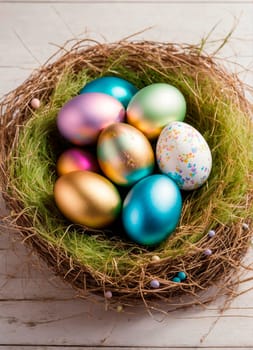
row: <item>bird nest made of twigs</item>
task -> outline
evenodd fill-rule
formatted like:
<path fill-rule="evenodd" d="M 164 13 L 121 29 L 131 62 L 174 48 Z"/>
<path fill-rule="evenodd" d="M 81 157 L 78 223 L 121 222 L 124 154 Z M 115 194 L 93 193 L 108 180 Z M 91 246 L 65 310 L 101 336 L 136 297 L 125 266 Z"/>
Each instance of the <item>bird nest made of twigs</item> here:
<path fill-rule="evenodd" d="M 82 41 L 44 65 L 19 87 L 1 99 L 1 183 L 3 195 L 10 210 L 6 224 L 17 229 L 34 250 L 50 265 L 57 274 L 77 288 L 81 295 L 91 292 L 102 295 L 113 304 L 134 304 L 139 300 L 148 306 L 160 299 L 169 304 L 176 295 L 193 295 L 198 299 L 198 293 L 223 280 L 219 288 L 225 289 L 235 268 L 239 268 L 241 260 L 248 248 L 251 235 L 250 222 L 253 211 L 252 198 L 252 142 L 251 107 L 244 95 L 244 87 L 237 77 L 229 73 L 211 56 L 205 54 L 196 46 L 149 42 L 121 42 L 106 44 Z M 121 235 L 121 226 L 100 230 L 92 230 L 69 222 L 59 212 L 53 199 L 53 188 L 56 178 L 55 161 L 65 146 L 56 129 L 56 115 L 64 103 L 79 93 L 80 89 L 90 80 L 107 75 L 114 75 L 128 80 L 138 88 L 154 83 L 168 83 L 178 88 L 184 94 L 187 104 L 186 121 L 202 133 L 209 145 L 213 160 L 212 172 L 207 182 L 199 189 L 185 194 L 180 222 L 175 232 L 159 246 L 147 248 L 132 242 Z M 41 107 L 35 110 L 30 103 L 33 97 L 40 99 Z M 178 275 L 184 278 L 175 280 Z"/>

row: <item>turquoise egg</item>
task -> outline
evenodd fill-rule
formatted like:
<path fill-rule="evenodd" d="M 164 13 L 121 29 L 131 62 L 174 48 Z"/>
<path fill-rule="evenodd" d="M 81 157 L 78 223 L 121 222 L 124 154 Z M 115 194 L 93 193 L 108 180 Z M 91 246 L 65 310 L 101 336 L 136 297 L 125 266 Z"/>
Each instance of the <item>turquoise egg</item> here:
<path fill-rule="evenodd" d="M 180 283 L 181 281 L 182 280 L 178 277 L 174 277 L 172 280 L 173 282 Z"/>
<path fill-rule="evenodd" d="M 182 271 L 181 271 L 179 272 L 178 272 L 176 277 L 177 277 L 182 281 L 184 281 L 187 277 L 186 273 Z"/>
<path fill-rule="evenodd" d="M 122 221 L 126 232 L 130 239 L 139 244 L 150 246 L 156 245 L 160 243 L 173 233 L 180 219 L 182 208 L 182 199 L 180 191 L 175 182 L 165 175 L 156 174 L 144 178 L 134 185 L 124 200 L 122 214 Z"/>
<path fill-rule="evenodd" d="M 129 102 L 136 93 L 137 93 L 138 89 L 132 84 L 126 80 L 121 78 L 110 76 L 102 77 L 94 80 L 85 85 L 80 92 L 80 94 L 91 92 L 97 92 L 107 94 L 112 96 L 122 103 L 126 109 L 129 103 Z"/>

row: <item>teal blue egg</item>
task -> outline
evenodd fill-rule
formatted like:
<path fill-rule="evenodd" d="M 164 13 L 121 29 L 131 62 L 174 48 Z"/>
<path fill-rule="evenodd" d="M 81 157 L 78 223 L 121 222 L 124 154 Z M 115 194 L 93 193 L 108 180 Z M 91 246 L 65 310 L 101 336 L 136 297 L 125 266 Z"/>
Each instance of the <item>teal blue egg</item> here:
<path fill-rule="evenodd" d="M 107 94 L 112 96 L 121 102 L 126 109 L 129 103 L 129 102 L 136 93 L 137 93 L 138 89 L 132 84 L 126 80 L 121 78 L 110 76 L 98 78 L 90 82 L 84 86 L 80 92 L 80 94 L 91 92 L 97 92 Z"/>
<path fill-rule="evenodd" d="M 181 271 L 179 272 L 178 272 L 176 277 L 177 277 L 182 281 L 186 279 L 187 277 L 186 273 L 182 271 Z"/>
<path fill-rule="evenodd" d="M 173 282 L 180 283 L 181 281 L 182 280 L 178 277 L 174 277 L 172 280 Z"/>
<path fill-rule="evenodd" d="M 174 181 L 165 175 L 155 174 L 157 175 L 151 175 L 141 180 L 134 185 L 124 200 L 122 214 L 122 221 L 126 232 L 130 239 L 139 244 L 149 246 L 155 246 L 163 241 L 174 232 L 181 216 L 182 204 L 182 199 L 180 191 L 178 187 Z"/>

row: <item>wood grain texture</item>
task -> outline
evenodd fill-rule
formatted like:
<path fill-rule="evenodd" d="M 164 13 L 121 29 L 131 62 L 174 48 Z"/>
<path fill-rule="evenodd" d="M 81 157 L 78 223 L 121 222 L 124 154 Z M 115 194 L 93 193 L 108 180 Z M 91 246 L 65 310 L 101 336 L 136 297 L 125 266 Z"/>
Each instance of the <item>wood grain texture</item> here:
<path fill-rule="evenodd" d="M 109 346 L 111 347 L 103 346 L 98 346 L 100 347 L 95 346 L 89 347 L 91 346 L 82 346 L 84 345 L 76 346 L 48 346 L 44 345 L 34 346 L 27 346 L 17 345 L 1 346 L 0 344 L 0 350 L 55 350 L 78 350 L 82 349 L 87 350 L 112 350 L 116 349 L 135 350 L 147 350 L 145 349 L 152 350 L 158 349 L 161 350 L 171 350 L 169 349 L 178 350 L 195 350 L 200 348 L 192 347 L 172 347 L 168 346 L 164 347 L 131 347 L 127 347 Z M 226 347 L 211 347 L 213 348 L 202 347 L 202 349 L 215 350 L 227 350 L 229 349 Z M 233 348 L 228 348 L 231 350 L 248 350 L 251 348 L 245 347 L 231 347 Z"/>
<path fill-rule="evenodd" d="M 160 314 L 155 314 L 151 318 L 143 308 L 126 309 L 121 313 L 106 311 L 100 299 L 94 303 L 76 298 L 76 292 L 56 276 L 21 243 L 17 235 L 7 230 L 0 229 L 0 350 L 10 350 L 97 349 L 182 349 L 246 349 L 253 348 L 252 330 L 253 326 L 253 304 L 252 291 L 235 298 L 222 314 L 220 310 L 224 304 L 224 300 L 220 299 L 206 308 L 196 307 L 190 309 L 174 311 L 166 317 Z M 74 38 L 88 37 L 111 42 L 152 26 L 153 27 L 134 38 L 162 41 L 196 43 L 206 36 L 214 26 L 218 24 L 212 36 L 213 40 L 224 38 L 234 24 L 237 17 L 238 23 L 231 40 L 220 52 L 221 57 L 234 61 L 249 69 L 253 69 L 253 24 L 252 20 L 253 6 L 252 1 L 148 1 L 144 0 L 112 1 L 103 0 L 97 1 L 14 1 L 0 1 L 0 96 L 17 86 L 56 50 L 55 44 L 62 45 L 67 39 Z M 239 73 L 243 80 L 253 85 L 253 76 L 251 72 L 227 62 L 227 67 Z M 241 290 L 252 289 L 252 282 L 247 281 L 240 286 Z M 253 254 L 250 250 L 246 264 L 253 263 Z M 215 42 L 207 48 L 212 52 L 219 44 Z M 253 272 L 249 270 L 247 277 L 251 277 Z"/>
<path fill-rule="evenodd" d="M 81 300 L 42 301 L 10 301 L 0 302 L 1 313 L 0 318 L 0 345 L 42 345 L 110 346 L 114 347 L 119 346 L 166 347 L 185 347 L 189 346 L 196 347 L 229 347 L 252 346 L 251 331 L 252 331 L 253 309 L 229 309 L 221 315 L 217 315 L 217 310 L 208 309 L 204 312 L 197 307 L 187 311 L 183 310 L 170 313 L 167 318 L 158 314 L 152 318 L 140 309 L 135 310 L 136 314 L 132 314 L 128 311 L 118 313 L 107 311 L 103 311 L 99 305 L 89 303 Z"/>
<path fill-rule="evenodd" d="M 251 0 L 1 0 L 0 2 L 11 3 L 94 3 L 110 3 L 108 4 L 117 3 L 125 3 L 132 4 L 141 3 L 145 4 L 150 3 L 161 3 L 174 4 L 172 3 L 181 4 L 186 4 L 184 3 L 193 4 L 200 4 L 205 3 L 212 4 L 227 4 L 232 3 L 232 4 L 236 3 L 240 4 L 251 3 Z"/>
<path fill-rule="evenodd" d="M 139 3 L 133 4 L 122 4 L 116 2 L 110 5 L 101 3 L 74 4 L 40 3 L 23 4 L 19 3 L 1 3 L 0 22 L 0 72 L 1 76 L 0 95 L 20 84 L 30 73 L 34 69 L 40 66 L 57 49 L 56 45 L 61 45 L 69 38 L 91 37 L 100 41 L 115 41 L 150 27 L 144 32 L 134 37 L 136 39 L 147 39 L 161 41 L 199 43 L 203 37 L 207 36 L 211 29 L 217 24 L 217 27 L 211 39 L 223 39 L 235 24 L 237 18 L 238 22 L 233 35 L 233 39 L 221 50 L 221 56 L 241 64 L 248 69 L 252 68 L 253 32 L 253 23 L 252 19 L 253 3 L 241 4 L 222 4 L 218 6 L 212 3 L 192 4 L 160 4 L 148 3 L 144 5 Z M 218 42 L 208 46 L 210 52 L 218 47 Z M 249 81 L 249 74 L 243 74 L 242 79 Z M 241 67 L 237 67 L 237 71 L 243 70 Z"/>

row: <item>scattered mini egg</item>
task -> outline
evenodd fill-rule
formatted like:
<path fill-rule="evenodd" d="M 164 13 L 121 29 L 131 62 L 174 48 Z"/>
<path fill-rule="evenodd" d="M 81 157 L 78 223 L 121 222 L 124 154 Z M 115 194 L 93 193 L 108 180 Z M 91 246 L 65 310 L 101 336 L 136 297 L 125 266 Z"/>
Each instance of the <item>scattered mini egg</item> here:
<path fill-rule="evenodd" d="M 159 288 L 160 286 L 160 282 L 156 279 L 155 279 L 150 282 L 150 286 L 155 289 Z"/>
<path fill-rule="evenodd" d="M 204 255 L 208 256 L 212 255 L 212 250 L 210 249 L 205 249 L 203 253 L 204 253 Z"/>
<path fill-rule="evenodd" d="M 182 207 L 182 199 L 180 191 L 175 182 L 165 175 L 155 174 L 156 175 L 151 175 L 141 180 L 134 185 L 127 195 L 123 203 L 122 218 L 124 228 L 129 238 L 138 243 L 143 245 L 152 246 L 159 244 L 174 232 L 179 221 Z"/>
<path fill-rule="evenodd" d="M 178 272 L 176 277 L 177 277 L 182 281 L 186 279 L 187 277 L 186 273 L 182 271 L 181 271 L 179 272 Z"/>
<path fill-rule="evenodd" d="M 154 262 L 156 262 L 160 261 L 160 257 L 156 255 L 152 256 L 151 260 Z"/>
<path fill-rule="evenodd" d="M 101 228 L 105 227 L 114 221 L 120 212 L 121 206 L 121 199 L 117 189 L 109 180 L 95 173 L 87 171 L 74 171 L 61 176 L 57 180 L 54 187 L 54 196 L 56 204 L 63 215 L 74 223 L 80 224 L 92 228 Z"/>
<path fill-rule="evenodd" d="M 91 152 L 84 150 L 76 148 L 72 148 L 63 152 L 58 159 L 56 166 L 58 174 L 59 175 L 63 175 L 68 173 L 71 172 L 79 170 L 85 170 L 94 172 L 98 172 L 99 171 L 99 167 L 96 159 Z"/>
<path fill-rule="evenodd" d="M 115 123 L 110 125 L 102 131 L 99 137 L 97 147 L 97 155 L 99 164 L 105 175 L 114 182 L 119 185 L 130 185 L 136 182 L 142 178 L 152 173 L 154 166 L 154 155 L 152 147 L 147 138 L 138 130 L 130 125 L 123 123 Z"/>
<path fill-rule="evenodd" d="M 39 108 L 41 104 L 40 100 L 38 98 L 34 98 L 30 101 L 32 102 L 30 103 L 32 108 L 35 109 L 39 109 Z"/>
<path fill-rule="evenodd" d="M 172 280 L 173 282 L 180 283 L 181 281 L 181 279 L 180 278 L 176 276 L 177 277 L 173 277 Z"/>
<path fill-rule="evenodd" d="M 77 145 L 85 145 L 95 143 L 101 130 L 113 123 L 123 121 L 125 114 L 125 109 L 121 103 L 113 97 L 102 93 L 97 93 L 87 93 L 76 96 L 66 103 L 59 112 L 57 118 L 57 125 L 60 133 L 69 141 Z"/>
<path fill-rule="evenodd" d="M 243 230 L 248 230 L 249 229 L 249 225 L 246 223 L 242 223 L 242 226 Z"/>
<path fill-rule="evenodd" d="M 193 190 L 200 187 L 208 178 L 210 174 L 212 166 L 212 157 L 211 152 L 207 143 L 201 134 L 194 128 L 187 123 L 175 121 L 167 125 L 162 131 L 158 139 L 156 150 L 157 162 L 161 172 L 167 175 L 174 180 L 181 189 L 186 190 Z"/>
<path fill-rule="evenodd" d="M 98 78 L 86 84 L 80 92 L 80 94 L 94 92 L 102 93 L 110 95 L 115 98 L 122 103 L 126 109 L 129 103 L 129 102 L 136 93 L 137 93 L 138 89 L 132 84 L 126 80 L 118 77 L 110 76 L 106 76 L 104 77 Z"/>
<path fill-rule="evenodd" d="M 117 312 L 119 313 L 123 311 L 123 306 L 122 305 L 118 305 L 116 309 Z"/>
<path fill-rule="evenodd" d="M 215 236 L 216 232 L 213 230 L 209 230 L 208 235 L 211 239 L 212 238 Z"/>
<path fill-rule="evenodd" d="M 104 295 L 106 299 L 111 299 L 112 297 L 112 292 L 110 291 L 105 291 Z"/>
<path fill-rule="evenodd" d="M 131 124 L 140 130 L 149 138 L 154 138 L 158 136 L 165 125 L 172 121 L 183 121 L 186 113 L 186 102 L 182 93 L 174 86 L 164 83 L 156 83 L 147 86 L 138 91 L 133 97 L 130 102 L 127 109 L 127 120 L 129 124 Z"/>

